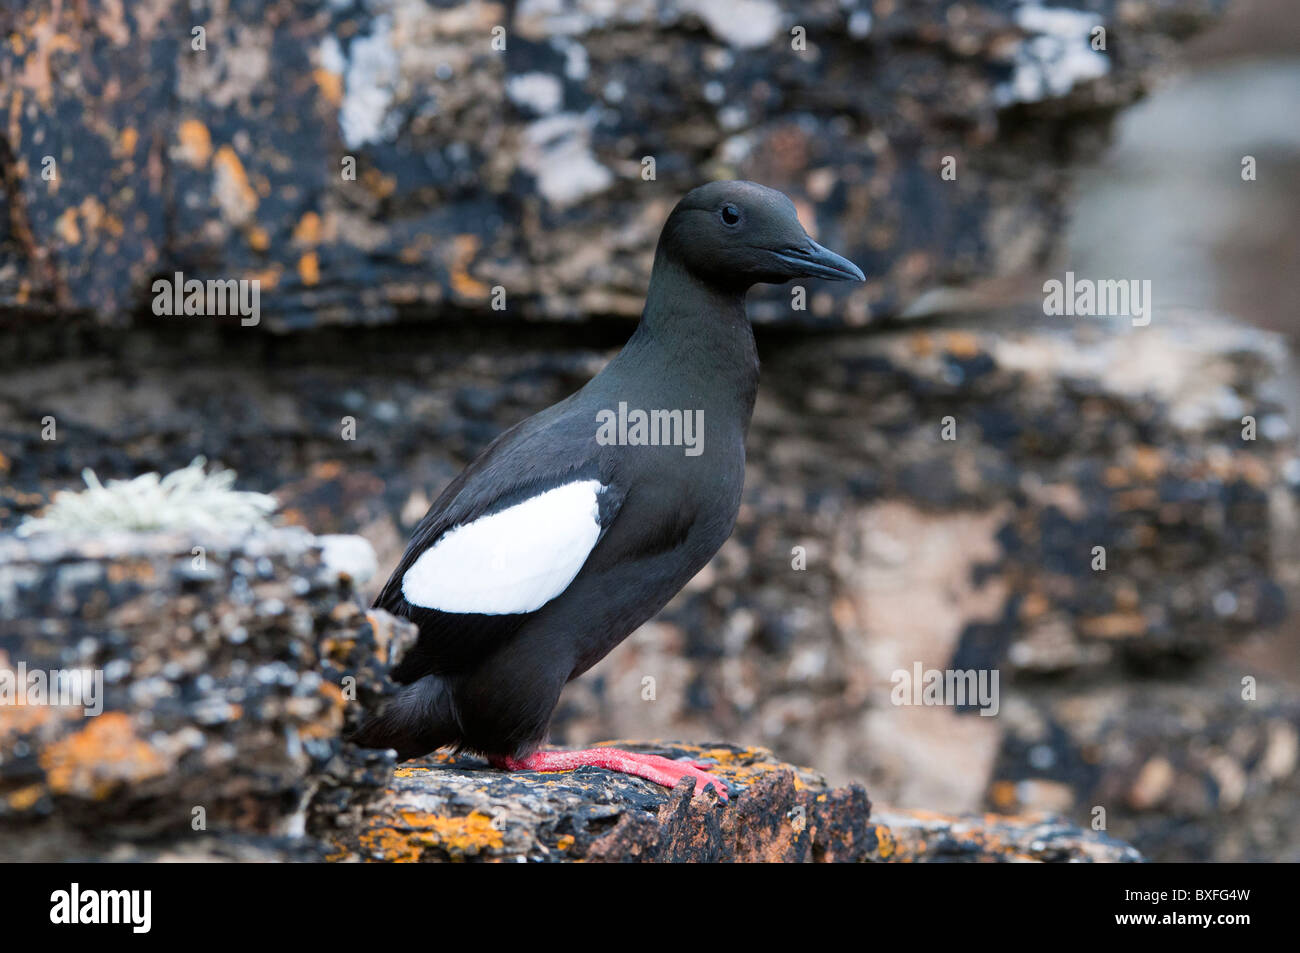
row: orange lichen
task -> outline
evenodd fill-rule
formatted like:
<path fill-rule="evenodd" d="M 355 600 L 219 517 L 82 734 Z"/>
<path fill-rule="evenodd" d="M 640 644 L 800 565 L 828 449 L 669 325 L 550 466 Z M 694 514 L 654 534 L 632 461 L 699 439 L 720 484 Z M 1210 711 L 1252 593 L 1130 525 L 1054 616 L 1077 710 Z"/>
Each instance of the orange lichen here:
<path fill-rule="evenodd" d="M 877 852 L 878 856 L 883 859 L 891 857 L 897 851 L 897 846 L 892 833 L 889 828 L 882 825 L 875 825 L 875 831 L 878 843 Z"/>
<path fill-rule="evenodd" d="M 467 270 L 480 246 L 480 238 L 471 234 L 462 234 L 455 237 L 453 241 L 454 254 L 451 269 L 451 283 L 456 292 L 464 297 L 479 298 L 486 296 L 489 291 L 488 286 L 472 277 Z"/>
<path fill-rule="evenodd" d="M 1151 446 L 1138 446 L 1133 451 L 1133 470 L 1139 479 L 1148 482 L 1156 480 L 1165 470 L 1165 462 L 1159 449 Z"/>
<path fill-rule="evenodd" d="M 146 560 L 135 560 L 110 563 L 107 568 L 107 576 L 110 582 L 117 583 L 132 581 L 147 583 L 153 581 L 156 574 L 153 564 Z"/>
<path fill-rule="evenodd" d="M 1232 458 L 1232 463 L 1238 475 L 1256 488 L 1263 489 L 1272 485 L 1274 477 L 1274 472 L 1268 463 L 1248 454 L 1237 454 Z"/>
<path fill-rule="evenodd" d="M 1013 809 L 1018 803 L 1018 797 L 1016 793 L 1016 785 L 1010 781 L 1002 780 L 994 783 L 991 788 L 990 796 L 993 803 L 1001 810 Z"/>
<path fill-rule="evenodd" d="M 390 827 L 376 826 L 365 832 L 359 838 L 361 846 L 370 856 L 367 860 L 376 857 L 381 860 L 394 863 L 410 863 L 419 861 L 424 849 L 422 845 L 411 841 L 402 833 Z"/>
<path fill-rule="evenodd" d="M 47 775 L 50 788 L 55 794 L 73 794 L 102 800 L 122 783 L 136 783 L 164 775 L 170 768 L 168 761 L 148 743 L 135 735 L 130 717 L 121 712 L 108 712 L 93 719 L 87 727 L 50 745 L 41 753 L 40 762 Z"/>
<path fill-rule="evenodd" d="M 48 723 L 58 714 L 71 715 L 71 709 L 56 708 L 46 705 L 34 705 L 19 704 L 15 705 L 6 705 L 4 709 L 4 717 L 0 719 L 0 738 L 28 733 Z"/>
<path fill-rule="evenodd" d="M 212 143 L 209 131 L 203 123 L 195 119 L 186 119 L 181 122 L 178 128 L 178 137 L 180 144 L 179 156 L 193 166 L 202 167 L 207 164 L 212 154 Z"/>
<path fill-rule="evenodd" d="M 300 736 L 305 739 L 328 739 L 337 736 L 342 728 L 345 702 L 342 690 L 334 683 L 324 682 L 318 687 L 319 694 L 325 698 L 329 705 L 322 718 L 302 725 L 299 729 Z"/>
<path fill-rule="evenodd" d="M 428 848 L 439 849 L 456 858 L 476 855 L 486 850 L 503 848 L 504 842 L 503 833 L 494 826 L 492 819 L 480 811 L 471 812 L 468 816 L 446 816 L 416 810 L 399 809 L 397 823 L 391 818 L 383 819 L 360 837 L 362 848 L 388 862 L 417 862 Z"/>
<path fill-rule="evenodd" d="M 1040 592 L 1034 591 L 1026 594 L 1021 604 L 1019 614 L 1022 621 L 1031 622 L 1044 616 L 1051 609 L 1051 602 Z"/>
<path fill-rule="evenodd" d="M 55 224 L 55 233 L 63 244 L 70 246 L 80 244 L 82 237 L 77 221 L 77 207 L 69 207 L 60 215 Z"/>
<path fill-rule="evenodd" d="M 313 211 L 309 211 L 303 215 L 295 227 L 292 236 L 294 242 L 302 245 L 313 246 L 319 244 L 322 238 L 322 221 L 320 215 Z"/>
<path fill-rule="evenodd" d="M 312 71 L 313 77 L 324 98 L 335 108 L 341 106 L 343 99 L 343 80 L 340 74 L 321 68 L 317 68 Z"/>
<path fill-rule="evenodd" d="M 395 193 L 397 186 L 396 176 L 388 176 L 374 169 L 366 169 L 361 175 L 361 183 L 372 196 L 378 199 L 384 199 Z"/>
<path fill-rule="evenodd" d="M 420 761 L 399 765 L 395 770 L 395 776 L 401 778 L 413 778 L 429 772 L 435 769 L 437 765 L 449 763 L 455 760 L 455 756 L 446 752 L 438 752 L 424 756 Z"/>
<path fill-rule="evenodd" d="M 1119 639 L 1140 637 L 1147 632 L 1146 618 L 1138 612 L 1116 612 L 1080 620 L 1080 627 L 1084 634 L 1090 637 L 1106 639 Z"/>
<path fill-rule="evenodd" d="M 304 526 L 308 525 L 305 515 L 298 509 L 290 507 L 282 510 L 279 514 L 281 522 L 287 525 L 300 526 Z"/>
<path fill-rule="evenodd" d="M 310 286 L 318 283 L 320 278 L 319 261 L 316 252 L 308 252 L 299 258 L 298 267 L 298 273 L 303 283 Z"/>
<path fill-rule="evenodd" d="M 960 359 L 971 359 L 980 353 L 979 341 L 976 336 L 967 332 L 954 331 L 947 334 L 945 338 L 945 345 L 949 353 Z"/>
<path fill-rule="evenodd" d="M 735 782 L 746 786 L 773 772 L 792 772 L 795 791 L 803 791 L 808 787 L 791 765 L 774 762 L 768 750 L 760 748 L 748 748 L 737 751 L 727 748 L 707 748 L 691 745 L 676 745 L 706 763 L 717 762 L 709 765 L 710 770 L 729 782 Z"/>
<path fill-rule="evenodd" d="M 418 265 L 434 253 L 434 243 L 431 235 L 426 232 L 415 236 L 409 244 L 403 246 L 398 252 L 399 259 L 405 264 Z"/>
<path fill-rule="evenodd" d="M 217 150 L 213 163 L 216 179 L 215 188 L 218 200 L 226 217 L 234 221 L 243 221 L 255 212 L 260 202 L 256 192 L 251 185 L 242 162 L 235 151 L 228 145 L 224 145 Z"/>
<path fill-rule="evenodd" d="M 909 348 L 913 354 L 918 357 L 928 357 L 933 353 L 934 347 L 933 337 L 927 333 L 917 333 L 909 336 L 908 341 Z"/>
<path fill-rule="evenodd" d="M 271 268 L 263 270 L 247 273 L 249 278 L 258 282 L 261 288 L 269 290 L 275 288 L 279 282 L 281 271 L 280 266 L 272 266 Z"/>
<path fill-rule="evenodd" d="M 7 798 L 8 803 L 11 808 L 18 811 L 25 811 L 37 803 L 45 791 L 44 785 L 34 784 L 16 790 L 10 793 Z"/>

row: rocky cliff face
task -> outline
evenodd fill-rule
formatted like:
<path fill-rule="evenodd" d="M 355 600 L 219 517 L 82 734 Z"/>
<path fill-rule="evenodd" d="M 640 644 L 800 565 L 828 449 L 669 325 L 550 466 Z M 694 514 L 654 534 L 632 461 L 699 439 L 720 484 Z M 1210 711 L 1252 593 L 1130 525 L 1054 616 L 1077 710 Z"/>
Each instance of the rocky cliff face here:
<path fill-rule="evenodd" d="M 994 816 L 955 818 L 929 812 L 873 809 L 860 785 L 831 789 L 817 773 L 779 762 L 766 750 L 726 745 L 618 743 L 620 747 L 709 763 L 730 787 L 733 799 L 724 805 L 711 795 L 692 797 L 686 785 L 670 792 L 647 782 L 592 769 L 561 775 L 510 775 L 488 770 L 472 759 L 439 758 L 401 766 L 390 789 L 367 808 L 362 825 L 335 838 L 333 859 L 412 862 L 416 861 L 789 862 L 1013 862 L 1017 861 L 1130 862 L 1142 859 L 1134 849 L 1100 834 L 1082 831 L 1057 818 Z"/>
<path fill-rule="evenodd" d="M 1095 817 L 1157 858 L 1263 859 L 1285 842 L 1297 777 L 1296 642 L 1286 619 L 1296 485 L 1285 409 L 1280 401 L 1284 354 L 1277 340 L 1221 321 L 1124 332 L 967 323 L 784 347 L 769 357 L 752 437 L 746 506 L 733 539 L 695 585 L 566 695 L 566 740 L 579 742 L 647 722 L 661 733 L 677 725 L 721 724 L 735 740 L 766 744 L 841 781 L 864 777 L 877 800 L 948 810 L 1056 810 L 1080 819 Z M 921 670 L 997 671 L 1002 703 L 985 717 L 978 702 L 959 707 L 894 704 L 895 678 Z M 652 703 L 639 694 L 648 675 L 659 689 Z M 1264 426 L 1248 440 L 1246 418 Z"/>
<path fill-rule="evenodd" d="M 141 844 L 219 830 L 225 837 L 298 835 L 323 823 L 322 817 L 358 811 L 392 774 L 392 755 L 345 746 L 340 736 L 355 725 L 361 705 L 382 699 L 388 657 L 414 635 L 406 625 L 390 618 L 376 628 L 353 599 L 348 568 L 329 562 L 330 545 L 301 530 L 283 529 L 236 538 L 173 533 L 116 533 L 76 540 L 55 536 L 0 540 L 0 670 L 20 676 L 0 710 L 0 856 L 27 861 L 100 856 Z M 74 673 L 91 673 L 80 685 L 54 686 Z"/>
<path fill-rule="evenodd" d="M 883 801 L 946 811 L 1056 812 L 1130 838 L 1159 857 L 1268 857 L 1295 808 L 1297 713 L 1283 687 L 1286 641 L 1258 637 L 1283 611 L 1287 552 L 1270 537 L 1283 533 L 1294 496 L 1282 408 L 1270 393 L 1281 353 L 1274 338 L 1219 322 L 1115 340 L 1083 329 L 1002 322 L 765 345 L 764 383 L 750 443 L 750 472 L 739 526 L 718 559 L 661 614 L 565 693 L 555 724 L 557 743 L 580 744 L 616 737 L 702 737 L 707 730 L 815 766 L 837 786 L 864 777 Z M 84 389 L 65 388 L 47 369 L 5 379 L 6 490 L 10 524 L 84 464 L 166 468 L 201 445 L 244 471 L 247 486 L 278 491 L 285 518 L 324 531 L 361 532 L 376 545 L 381 573 L 394 562 L 408 532 L 444 481 L 503 427 L 568 392 L 598 367 L 602 355 L 542 346 L 492 352 L 432 348 L 408 378 L 397 353 L 331 366 L 277 357 L 275 377 L 232 344 L 189 358 L 183 378 L 168 342 L 128 337 L 120 354 L 68 366 Z M 142 641 L 157 658 L 126 656 L 132 638 L 96 636 L 103 626 L 171 619 L 178 631 L 225 587 L 270 585 L 287 606 L 296 575 L 260 577 L 259 559 L 235 559 L 190 600 L 185 539 L 151 572 L 160 608 L 148 610 L 134 567 L 95 567 L 91 554 L 48 546 L 49 567 L 34 569 L 35 539 L 7 545 L 6 585 L 21 596 L 5 621 L 9 658 L 127 658 L 180 679 L 165 698 L 209 668 L 231 672 L 225 653 L 255 651 L 225 644 L 224 610 L 202 610 L 219 654 L 189 654 L 160 630 Z M 347 644 L 371 645 L 359 608 L 333 583 L 326 601 L 238 626 L 267 634 L 270 657 L 328 658 L 336 629 Z M 891 677 L 914 667 L 997 670 L 1001 679 L 998 715 L 893 702 Z M 78 438 L 44 443 L 32 424 L 48 406 Z M 34 809 L 48 783 L 15 767 L 12 792 Z M 335 702 L 309 694 L 307 719 L 341 725 Z M 127 405 L 149 394 L 149 427 L 102 408 Z M 310 731 L 293 719 L 274 723 L 265 739 Z M 356 440 L 342 440 L 335 423 L 346 415 L 357 421 Z M 306 636 L 309 618 L 329 637 L 318 648 Z M 286 777 L 299 785 L 312 770 L 304 758 Z M 1243 439 L 1242 416 L 1259 421 L 1257 440 Z M 242 655 L 243 674 L 261 669 Z"/>
<path fill-rule="evenodd" d="M 259 280 L 267 323 L 280 329 L 461 313 L 513 319 L 637 315 L 658 228 L 677 197 L 704 179 L 749 177 L 792 194 L 813 233 L 860 264 L 872 279 L 863 288 L 822 290 L 806 310 L 792 310 L 786 293 L 772 290 L 754 303 L 760 321 L 855 326 L 902 310 L 928 289 L 1025 272 L 1050 250 L 1061 222 L 1067 180 L 1059 159 L 1097 146 L 1111 110 L 1138 95 L 1147 66 L 1219 8 L 1218 0 L 1104 0 L 1090 12 L 1002 0 L 960 4 L 660 0 L 612 5 L 602 3 L 232 0 L 217 4 L 28 3 L 4 25 L 0 75 L 10 93 L 0 104 L 0 159 L 7 215 L 0 215 L 0 304 L 32 316 L 83 310 L 114 324 L 136 309 L 149 317 L 155 276 Z"/>
<path fill-rule="evenodd" d="M 819 774 L 778 762 L 769 752 L 726 745 L 629 744 L 640 751 L 707 761 L 728 782 L 730 803 L 591 768 L 562 774 L 501 773 L 472 758 L 436 756 L 395 767 L 390 753 L 357 749 L 341 739 L 394 688 L 382 674 L 414 640 L 413 627 L 382 612 L 363 613 L 353 598 L 348 568 L 329 558 L 340 547 L 300 531 L 282 529 L 222 540 L 171 533 L 102 534 L 79 540 L 48 536 L 0 540 L 0 617 L 5 627 L 0 670 L 22 676 L 0 708 L 0 856 L 6 860 L 165 859 L 340 861 L 661 861 L 1132 860 L 1139 856 L 1129 847 L 1051 819 L 957 819 L 895 811 L 887 824 L 876 821 L 861 786 L 830 789 Z M 61 684 L 53 673 L 99 673 L 97 683 Z"/>
<path fill-rule="evenodd" d="M 1147 68 L 1218 7 L 1161 0 L 1096 4 L 1109 49 L 1090 50 L 1084 14 L 1019 2 L 744 4 L 743 15 L 719 20 L 705 4 L 467 3 L 233 3 L 217 7 L 30 3 L 0 30 L 0 202 L 0 531 L 9 531 L 89 466 L 107 477 L 177 469 L 201 453 L 239 471 L 243 487 L 277 494 L 288 529 L 257 543 L 208 543 L 208 570 L 195 574 L 190 537 L 99 543 L 0 539 L 0 648 L 6 664 L 104 667 L 109 711 L 90 722 L 52 712 L 0 708 L 0 844 L 21 856 L 403 859 L 766 856 L 863 859 L 1132 857 L 1129 850 L 1036 811 L 1107 829 L 1157 859 L 1274 859 L 1299 820 L 1294 635 L 1262 636 L 1282 618 L 1295 564 L 1295 475 L 1280 342 L 1218 317 L 1169 313 L 1142 329 L 987 305 L 995 292 L 1052 251 L 1073 160 L 1103 142 L 1112 110 L 1141 93 Z M 468 760 L 393 767 L 378 755 L 359 760 L 338 738 L 355 714 L 342 679 L 374 701 L 397 629 L 376 629 L 360 608 L 374 586 L 326 567 L 315 534 L 362 534 L 385 573 L 432 497 L 500 431 L 584 384 L 628 334 L 663 215 L 691 184 L 722 175 L 755 178 L 790 192 L 808 226 L 872 275 L 863 288 L 810 288 L 805 311 L 781 288 L 754 297 L 764 367 L 743 509 L 733 540 L 680 598 L 563 696 L 554 741 L 724 737 L 718 769 L 752 786 L 728 808 L 601 775 L 502 777 Z M 257 279 L 264 319 L 152 316 L 151 279 L 181 270 L 187 278 Z M 891 675 L 917 666 L 999 672 L 999 714 L 891 703 Z M 507 805 L 533 804 L 500 832 L 490 820 Z M 905 810 L 869 808 L 856 780 Z M 197 806 L 217 839 L 191 831 Z"/>

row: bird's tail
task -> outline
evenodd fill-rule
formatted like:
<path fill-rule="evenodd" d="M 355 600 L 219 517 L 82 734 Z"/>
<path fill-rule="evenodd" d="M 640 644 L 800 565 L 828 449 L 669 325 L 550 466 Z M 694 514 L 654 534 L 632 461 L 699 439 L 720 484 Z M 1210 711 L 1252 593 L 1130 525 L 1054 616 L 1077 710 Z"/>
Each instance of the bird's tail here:
<path fill-rule="evenodd" d="M 460 732 L 449 687 L 441 677 L 431 673 L 405 686 L 391 698 L 377 715 L 371 716 L 349 740 L 363 747 L 396 749 L 400 761 L 414 758 L 459 741 Z"/>

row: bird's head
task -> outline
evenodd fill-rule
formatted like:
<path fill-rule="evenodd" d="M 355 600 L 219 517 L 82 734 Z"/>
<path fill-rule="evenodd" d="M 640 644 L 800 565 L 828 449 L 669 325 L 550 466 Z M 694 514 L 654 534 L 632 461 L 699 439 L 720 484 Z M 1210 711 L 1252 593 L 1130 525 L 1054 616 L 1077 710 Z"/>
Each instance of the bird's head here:
<path fill-rule="evenodd" d="M 861 270 L 850 261 L 814 242 L 799 222 L 794 204 L 784 193 L 755 183 L 737 180 L 713 182 L 692 190 L 677 204 L 665 225 L 660 241 L 660 250 L 709 283 L 721 286 L 747 288 L 754 283 L 782 283 L 796 278 L 813 277 L 834 280 L 866 280 Z"/>

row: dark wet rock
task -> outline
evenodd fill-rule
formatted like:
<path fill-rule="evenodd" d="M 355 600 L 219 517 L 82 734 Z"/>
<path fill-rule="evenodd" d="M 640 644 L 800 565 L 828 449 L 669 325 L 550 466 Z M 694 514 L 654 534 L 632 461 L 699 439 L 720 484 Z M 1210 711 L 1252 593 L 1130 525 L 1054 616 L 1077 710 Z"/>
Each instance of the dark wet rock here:
<path fill-rule="evenodd" d="M 96 671 L 103 677 L 96 705 L 55 705 L 34 697 L 8 699 L 0 711 L 0 854 L 31 860 L 103 854 L 119 847 L 177 836 L 198 841 L 217 835 L 289 836 L 336 825 L 389 782 L 392 755 L 355 749 L 339 740 L 360 718 L 360 705 L 375 705 L 392 689 L 385 675 L 390 658 L 412 639 L 411 627 L 380 613 L 368 618 L 354 599 L 354 582 L 328 561 L 321 540 L 300 529 L 287 528 L 226 539 L 181 532 L 123 533 L 77 538 L 42 533 L 25 540 L 0 535 L 0 666 L 10 672 Z"/>
<path fill-rule="evenodd" d="M 765 356 L 763 388 L 751 433 L 746 495 L 736 532 L 708 569 L 653 622 L 566 692 L 565 741 L 632 732 L 648 722 L 661 735 L 702 721 L 730 733 L 750 732 L 792 759 L 815 765 L 836 783 L 862 777 L 878 799 L 948 811 L 1046 809 L 1089 823 L 1097 777 L 1089 771 L 1060 775 L 1020 766 L 1015 777 L 1041 774 L 1075 792 L 1071 797 L 996 801 L 988 784 L 1021 712 L 1047 703 L 1033 686 L 1058 683 L 1063 699 L 1096 690 L 1096 704 L 1145 694 L 1154 679 L 1178 683 L 1253 641 L 1277 641 L 1277 662 L 1247 670 L 1281 691 L 1294 667 L 1295 640 L 1281 627 L 1292 558 L 1285 547 L 1295 489 L 1286 415 L 1276 390 L 1286 358 L 1277 340 L 1230 324 L 1189 320 L 1127 334 L 1029 324 L 938 326 L 863 337 L 787 344 Z M 922 668 L 996 671 L 1001 679 L 999 714 L 891 704 L 892 676 Z M 1220 708 L 1209 694 L 1187 700 L 1201 715 L 1170 736 L 1190 741 L 1196 724 L 1222 716 L 1224 732 L 1255 731 L 1250 707 Z M 1110 825 L 1148 855 L 1176 852 L 1173 827 L 1159 825 L 1160 807 L 1142 827 Z M 1096 745 L 1048 741 L 1092 770 L 1110 759 Z M 992 367 L 974 378 L 949 378 L 950 354 L 968 361 L 987 355 Z M 1159 746 L 1135 716 L 1115 723 L 1104 750 L 1116 754 L 1126 729 Z M 1247 788 L 1244 817 L 1294 780 Z M 1224 820 L 1201 817 L 1201 838 L 1213 843 Z M 1242 440 L 1243 415 L 1259 422 L 1258 440 Z M 655 678 L 655 700 L 641 700 L 644 678 Z M 952 416 L 957 439 L 942 440 L 943 419 Z M 1105 550 L 1106 568 L 1093 570 L 1096 546 Z"/>
<path fill-rule="evenodd" d="M 873 821 L 877 829 L 877 845 L 870 860 L 885 862 L 967 862 L 1136 863 L 1145 859 L 1132 846 L 1105 834 L 1083 829 L 1058 816 L 989 814 L 956 817 L 916 810 L 883 809 L 874 812 Z"/>
<path fill-rule="evenodd" d="M 875 818 L 861 786 L 832 788 L 814 771 L 781 763 L 767 750 L 730 745 L 624 744 L 631 749 L 707 762 L 730 785 L 730 803 L 594 768 L 558 774 L 497 772 L 476 758 L 439 755 L 394 767 L 391 752 L 359 750 L 341 739 L 394 688 L 383 673 L 414 640 L 413 627 L 382 612 L 364 613 L 354 598 L 353 582 L 329 556 L 338 548 L 297 528 L 285 528 L 225 539 L 180 532 L 102 534 L 90 537 L 0 535 L 0 663 L 7 672 L 93 670 L 103 673 L 103 694 L 77 699 L 103 711 L 23 699 L 0 705 L 0 856 L 17 860 L 394 861 L 443 860 L 820 862 L 994 860 L 1131 860 L 1136 852 L 1053 819 L 996 817 L 958 819 L 900 810 Z"/>
<path fill-rule="evenodd" d="M 390 791 L 367 807 L 362 824 L 334 841 L 337 851 L 330 859 L 377 862 L 514 861 L 553 862 L 901 862 L 1018 860 L 1129 861 L 1141 859 L 1134 849 L 1050 818 L 986 817 L 958 819 L 920 812 L 892 811 L 876 817 L 861 786 L 830 788 L 818 773 L 782 763 L 766 749 L 719 745 L 614 742 L 621 748 L 704 762 L 727 783 L 733 795 L 725 805 L 710 793 L 693 797 L 688 783 L 670 791 L 642 780 L 594 768 L 562 773 L 509 773 L 492 770 L 475 758 L 439 756 L 400 765 Z"/>
<path fill-rule="evenodd" d="M 0 104 L 0 164 L 5 186 L 0 228 L 0 305 L 28 317 L 77 310 L 117 324 L 135 310 L 148 321 L 155 276 L 259 280 L 266 325 L 285 331 L 336 323 L 372 324 L 415 315 L 502 317 L 491 305 L 494 287 L 507 290 L 505 317 L 561 319 L 637 314 L 658 228 L 679 195 L 708 178 L 749 177 L 789 192 L 819 238 L 858 261 L 873 279 L 863 287 L 818 289 L 803 312 L 792 310 L 788 291 L 768 291 L 754 303 L 759 320 L 812 325 L 863 324 L 915 304 L 927 290 L 1026 271 L 1051 251 L 1062 219 L 1067 174 L 1058 159 L 1091 154 L 1104 139 L 1113 110 L 1140 95 L 1152 66 L 1220 10 L 1218 0 L 1105 0 L 1093 14 L 1001 0 L 844 5 L 751 0 L 741 6 L 673 0 L 651 4 L 327 2 L 323 0 L 233 0 L 189 6 L 27 3 L 4 24 L 0 74 L 11 93 Z M 168 323 L 238 323 L 238 318 L 157 318 Z M 1104 53 L 1089 48 L 1090 29 L 1109 31 Z M 956 179 L 939 176 L 946 156 L 955 161 Z M 191 46 L 196 27 L 204 28 L 204 50 Z M 505 50 L 493 48 L 493 30 L 504 30 Z"/>
<path fill-rule="evenodd" d="M 795 762 L 815 765 L 836 785 L 864 778 L 879 799 L 959 814 L 984 808 L 1057 811 L 1086 826 L 1096 799 L 1098 756 L 1083 738 L 1049 737 L 1063 764 L 1082 764 L 1088 771 L 1043 770 L 1024 760 L 1039 742 L 1022 742 L 1018 699 L 1050 722 L 1060 721 L 1034 686 L 1062 683 L 1068 696 L 1092 685 L 1121 699 L 1158 681 L 1189 680 L 1268 631 L 1285 609 L 1296 479 L 1286 413 L 1277 392 L 1285 355 L 1276 338 L 1223 321 L 1169 313 L 1164 321 L 1130 331 L 1067 319 L 992 317 L 797 340 L 760 333 L 764 377 L 750 437 L 744 505 L 733 537 L 706 570 L 652 622 L 565 692 L 554 725 L 558 745 L 621 737 L 728 737 L 765 744 Z M 0 525 L 11 527 L 92 465 L 105 477 L 182 467 L 199 451 L 239 472 L 241 487 L 277 493 L 287 519 L 323 531 L 365 534 L 377 549 L 379 574 L 364 587 L 367 596 L 395 563 L 410 532 L 442 487 L 499 432 L 578 388 L 600 366 L 614 340 L 554 340 L 546 330 L 469 337 L 406 328 L 301 335 L 268 350 L 245 337 L 169 339 L 139 330 L 104 340 L 95 360 L 32 360 L 0 376 Z M 890 704 L 890 676 L 920 661 L 927 668 L 994 668 L 1002 678 L 999 717 Z M 1140 826 L 1110 825 L 1151 857 L 1186 856 L 1163 801 Z M 1247 787 L 1243 813 L 1268 802 L 1279 825 L 1294 813 L 1279 782 Z M 1256 731 L 1246 708 L 1221 711 L 1226 730 Z M 1283 631 L 1278 660 L 1254 673 L 1295 671 Z M 59 419 L 60 439 L 42 441 L 39 420 L 49 412 Z M 1257 440 L 1242 440 L 1243 415 L 1257 419 Z M 997 781 L 1028 781 L 1010 801 Z M 1092 570 L 1096 545 L 1106 549 L 1106 571 Z M 1118 779 L 1137 769 L 1125 761 L 1105 770 Z M 355 440 L 340 436 L 344 415 L 356 421 Z M 956 441 L 940 437 L 947 416 L 954 418 Z M 1213 692 L 1199 699 L 1204 712 L 1218 711 Z"/>
<path fill-rule="evenodd" d="M 687 1 L 599 8 L 589 4 L 233 2 L 218 9 L 30 2 L 0 29 L 0 530 L 37 511 L 89 465 L 106 478 L 173 470 L 202 453 L 276 495 L 287 521 L 316 532 L 361 533 L 376 547 L 381 579 L 436 493 L 501 430 L 580 387 L 623 338 L 639 306 L 659 224 L 677 197 L 704 177 L 753 177 L 785 189 L 819 237 L 851 255 L 874 279 L 861 287 L 809 288 L 808 311 L 792 312 L 788 288 L 754 296 L 759 322 L 827 326 L 959 309 L 962 298 L 935 289 L 1016 274 L 1043 263 L 1061 229 L 1067 161 L 1103 143 L 1112 111 L 1141 93 L 1151 69 L 1219 10 L 1217 1 L 1141 0 L 1096 5 L 1110 33 L 1105 76 L 1062 74 L 1073 40 L 1054 43 L 1031 3 L 759 3 L 723 24 Z M 969 817 L 970 810 L 1051 811 L 1087 828 L 1098 806 L 1110 829 L 1156 859 L 1273 859 L 1297 823 L 1294 706 L 1284 700 L 1299 651 L 1292 634 L 1269 637 L 1296 574 L 1294 438 L 1275 388 L 1284 360 L 1278 340 L 1217 321 L 1162 311 L 1151 327 L 1011 314 L 877 325 L 870 334 L 759 333 L 765 368 L 735 536 L 702 575 L 651 624 L 565 693 L 555 725 L 558 743 L 615 736 L 743 738 L 819 768 L 834 786 L 865 778 L 878 798 L 947 814 L 834 807 L 817 833 L 787 841 L 758 836 L 755 850 L 906 860 L 921 844 L 974 860 L 1126 853 L 1056 820 Z M 363 856 L 360 834 L 375 819 L 378 851 L 425 858 L 509 856 L 455 798 L 557 780 L 504 778 L 456 761 L 470 794 L 447 788 L 442 766 L 423 762 L 389 784 L 392 765 L 337 742 L 357 709 L 309 685 L 339 685 L 351 673 L 364 701 L 390 688 L 381 676 L 388 643 L 308 545 L 267 553 L 272 571 L 218 551 L 216 578 L 189 570 L 182 540 L 117 561 L 77 548 L 33 553 L 0 536 L 0 652 L 9 660 L 103 661 L 111 710 L 93 722 L 0 709 L 0 845 L 37 855 L 286 859 Z M 559 783 L 597 783 L 609 826 L 568 846 L 609 856 L 700 856 L 739 844 L 741 817 L 772 819 L 805 796 L 778 770 L 746 792 L 754 801 L 731 820 L 711 803 L 589 773 Z M 258 278 L 265 323 L 256 330 L 211 317 L 152 319 L 149 282 L 182 269 L 188 278 Z M 890 673 L 916 664 L 992 668 L 1002 674 L 999 716 L 892 705 Z M 425 827 L 382 813 L 403 799 L 446 795 L 444 819 Z M 274 614 L 242 602 L 265 587 L 307 580 Z M 189 806 L 214 791 L 208 829 L 219 838 L 189 831 Z M 1237 700 L 1241 676 L 1261 681 L 1260 702 Z M 285 677 L 243 688 L 249 673 L 272 667 Z M 209 49 L 189 49 L 190 28 L 204 24 Z M 247 638 L 229 641 L 218 622 L 228 614 Z M 793 26 L 807 27 L 808 50 L 789 48 Z M 40 177 L 46 154 L 58 162 L 57 184 Z M 357 158 L 357 180 L 339 177 L 341 158 Z M 1258 421 L 1259 439 L 1241 439 L 1243 415 Z M 495 52 L 491 29 L 505 25 L 509 49 Z M 642 156 L 656 158 L 656 181 L 641 180 Z M 1238 657 L 1263 642 L 1277 650 L 1264 659 Z M 504 312 L 490 307 L 491 288 L 508 292 Z M 956 181 L 942 181 L 943 156 L 954 156 Z M 1092 569 L 1093 547 L 1105 547 L 1107 570 Z"/>
<path fill-rule="evenodd" d="M 473 757 L 437 756 L 399 765 L 390 791 L 367 808 L 361 824 L 335 840 L 336 858 L 370 861 L 524 860 L 535 861 L 746 861 L 862 860 L 870 846 L 869 801 L 860 786 L 831 792 L 815 773 L 782 764 L 765 751 L 724 745 L 641 744 L 618 742 L 618 746 L 669 757 L 690 757 L 708 763 L 730 786 L 733 799 L 725 805 L 710 792 L 693 798 L 687 785 L 671 791 L 644 780 L 594 768 L 562 773 L 510 773 L 493 770 Z"/>
<path fill-rule="evenodd" d="M 1289 696 L 1265 659 L 1247 657 L 1219 661 L 1187 680 L 1145 680 L 1138 690 L 1120 694 L 1111 686 L 1047 685 L 1027 687 L 1027 702 L 1007 711 L 1007 730 L 990 787 L 989 806 L 995 810 L 1052 809 L 1101 819 L 1115 836 L 1149 846 L 1148 855 L 1155 861 L 1233 862 L 1294 861 L 1299 858 L 1288 832 L 1300 794 L 1300 706 Z"/>

